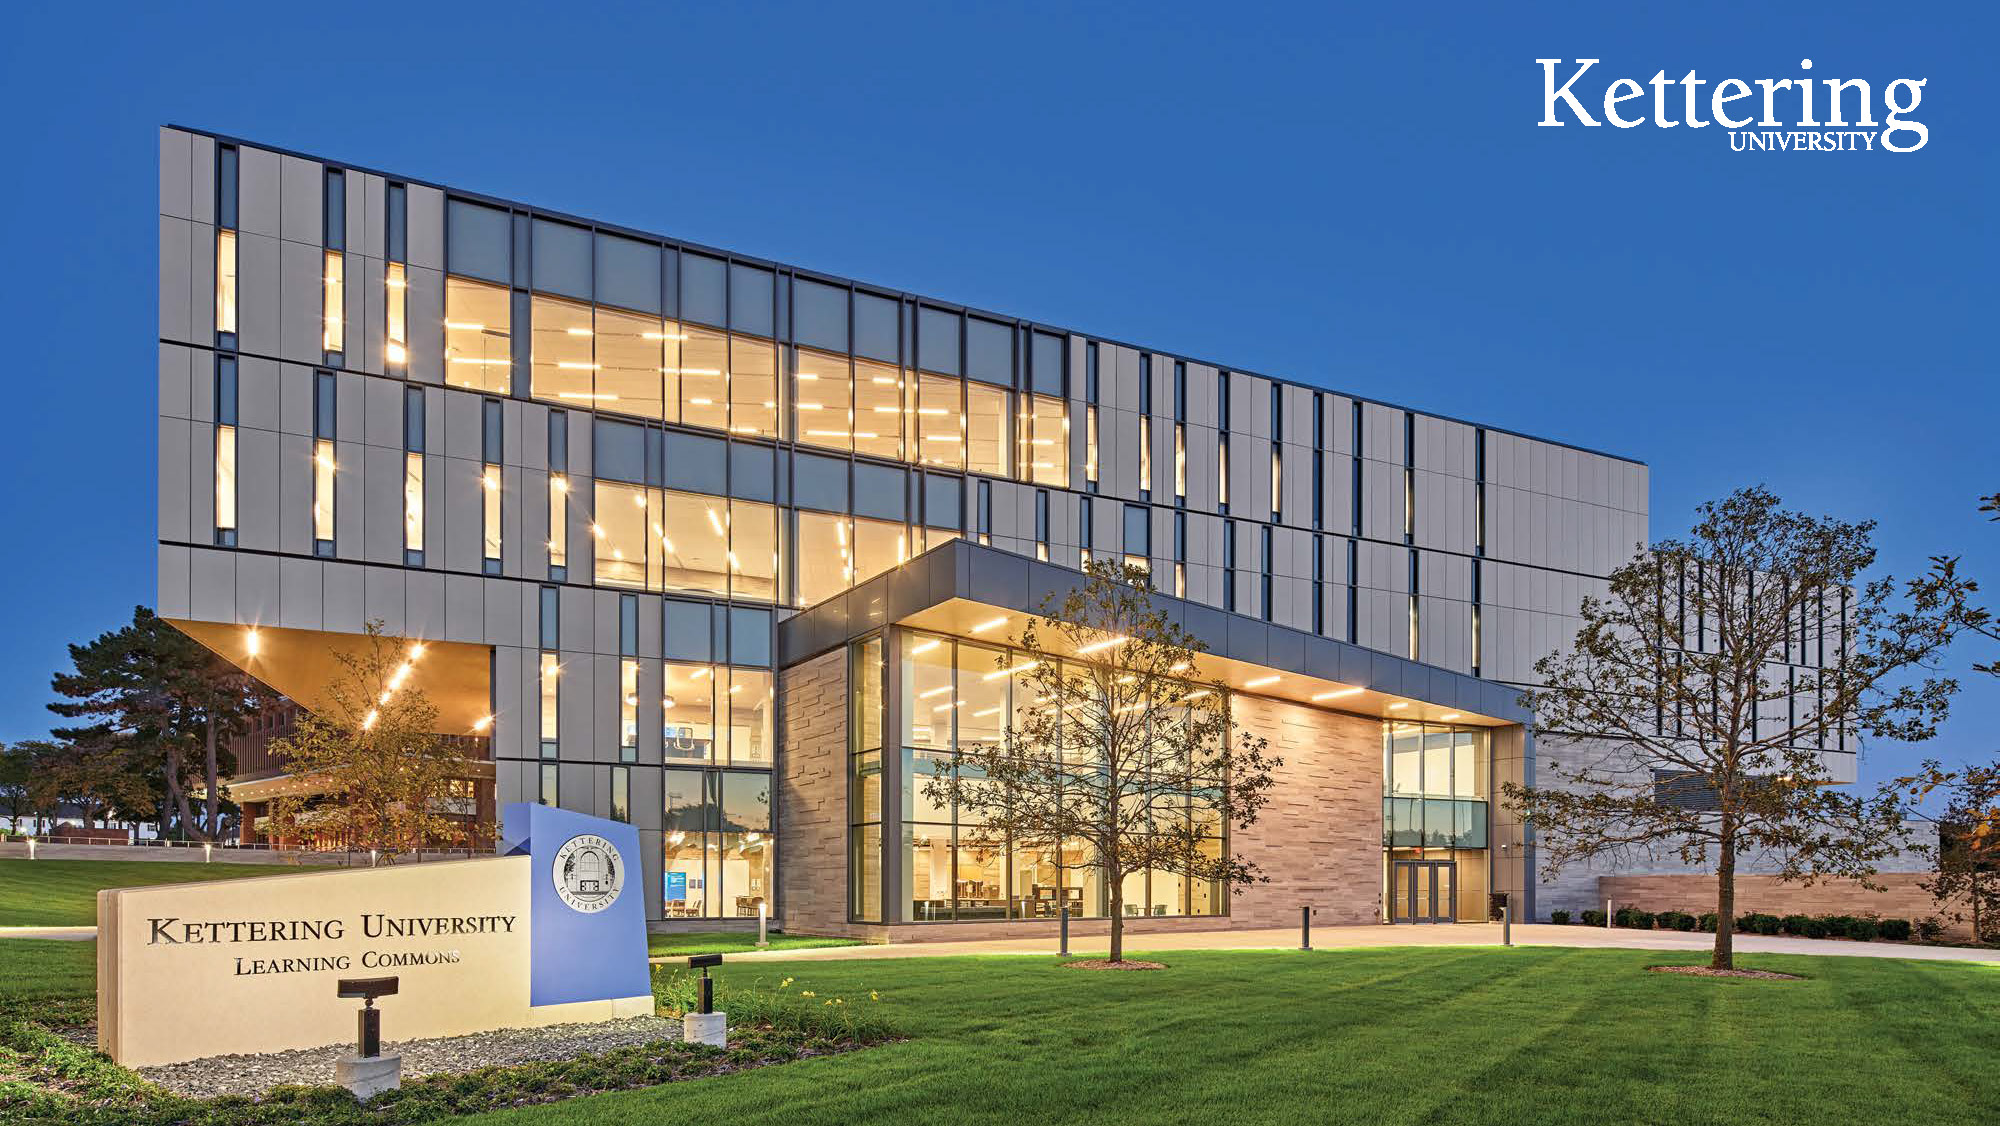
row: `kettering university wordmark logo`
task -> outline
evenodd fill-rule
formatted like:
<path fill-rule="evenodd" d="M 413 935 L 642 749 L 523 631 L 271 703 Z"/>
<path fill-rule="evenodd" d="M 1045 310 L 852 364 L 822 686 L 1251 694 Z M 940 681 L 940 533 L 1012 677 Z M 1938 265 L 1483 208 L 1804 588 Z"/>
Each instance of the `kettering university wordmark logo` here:
<path fill-rule="evenodd" d="M 1702 79 L 1693 68 L 1676 80 L 1661 70 L 1644 83 L 1632 78 L 1615 78 L 1604 87 L 1600 101 L 1588 93 L 1592 81 L 1584 78 L 1601 60 L 1574 59 L 1575 70 L 1559 83 L 1558 68 L 1571 65 L 1560 59 L 1537 59 L 1544 76 L 1544 112 L 1538 126 L 1561 127 L 1573 122 L 1592 128 L 1608 123 L 1622 130 L 1649 124 L 1664 130 L 1684 126 L 1696 130 L 1715 124 L 1727 131 L 1732 151 L 1833 152 L 1859 151 L 1914 152 L 1928 144 L 1928 126 L 1903 116 L 1917 111 L 1927 79 L 1895 79 L 1881 88 L 1879 122 L 1875 92 L 1867 79 L 1812 78 L 1813 60 L 1802 59 L 1799 76 L 1779 79 Z M 1647 85 L 1651 87 L 1650 109 L 1644 101 L 1622 110 L 1623 103 L 1647 98 Z M 1603 120 L 1593 116 L 1585 101 L 1599 107 Z"/>
<path fill-rule="evenodd" d="M 553 884 L 559 898 L 573 910 L 592 915 L 608 908 L 618 899 L 624 881 L 624 863 L 617 849 L 604 837 L 583 833 L 568 840 L 556 853 L 552 867 Z"/>

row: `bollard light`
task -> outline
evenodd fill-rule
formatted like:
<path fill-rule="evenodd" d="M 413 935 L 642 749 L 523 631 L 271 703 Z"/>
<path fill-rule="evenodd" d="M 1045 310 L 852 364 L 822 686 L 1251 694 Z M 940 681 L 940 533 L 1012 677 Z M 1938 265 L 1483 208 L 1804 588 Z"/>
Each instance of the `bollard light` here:
<path fill-rule="evenodd" d="M 1503 939 L 1503 945 L 1511 947 L 1511 904 L 1503 902 L 1502 907 Z"/>
<path fill-rule="evenodd" d="M 31 861 L 36 859 L 36 851 L 37 843 L 35 837 L 29 836 L 27 839 L 29 858 Z"/>
<path fill-rule="evenodd" d="M 212 863 L 212 843 L 204 842 L 204 863 Z"/>
<path fill-rule="evenodd" d="M 1312 951 L 1310 929 L 1310 919 L 1314 909 L 1309 905 L 1301 905 L 1301 937 L 1300 950 L 1308 952 Z"/>
<path fill-rule="evenodd" d="M 1059 921 L 1059 933 L 1060 937 L 1059 956 L 1067 957 L 1069 953 L 1069 925 L 1070 913 L 1066 903 L 1060 908 Z"/>
<path fill-rule="evenodd" d="M 759 911 L 758 922 L 758 937 L 756 945 L 760 948 L 768 948 L 768 903 L 760 900 L 758 907 Z"/>
<path fill-rule="evenodd" d="M 337 980 L 337 996 L 346 999 L 358 998 L 364 1000 L 364 1007 L 357 1016 L 357 1057 L 368 1059 L 381 1056 L 380 1011 L 374 1008 L 374 1002 L 377 997 L 397 994 L 400 980 L 394 976 L 373 978 Z"/>
<path fill-rule="evenodd" d="M 688 958 L 689 969 L 701 969 L 701 975 L 699 989 L 699 1011 L 703 1015 L 713 1013 L 713 984 L 707 972 L 709 967 L 720 965 L 724 959 L 721 954 L 694 955 Z"/>

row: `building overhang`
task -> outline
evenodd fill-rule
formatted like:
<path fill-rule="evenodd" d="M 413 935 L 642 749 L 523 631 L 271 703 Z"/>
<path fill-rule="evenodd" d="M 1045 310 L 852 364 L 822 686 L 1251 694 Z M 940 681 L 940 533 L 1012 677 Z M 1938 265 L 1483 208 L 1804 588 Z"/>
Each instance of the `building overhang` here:
<path fill-rule="evenodd" d="M 1162 594 L 1152 596 L 1160 611 L 1208 648 L 1195 659 L 1194 675 L 1238 691 L 1361 715 L 1494 727 L 1529 723 L 1530 717 L 1513 687 Z M 891 625 L 998 643 L 1011 642 L 1049 599 L 1059 600 L 1088 581 L 1082 572 L 978 544 L 961 537 L 786 619 L 778 630 L 780 665 L 790 667 Z M 1059 653 L 1052 631 L 1042 641 Z"/>
<path fill-rule="evenodd" d="M 328 688 L 344 670 L 343 657 L 360 657 L 370 644 L 367 635 L 247 624 L 168 619 L 170 623 L 226 660 L 306 710 L 317 711 Z M 489 646 L 411 638 L 385 638 L 384 643 L 406 656 L 411 666 L 404 683 L 422 691 L 437 711 L 436 733 L 446 735 L 484 734 L 491 723 Z M 420 654 L 413 659 L 407 656 L 413 649 Z"/>

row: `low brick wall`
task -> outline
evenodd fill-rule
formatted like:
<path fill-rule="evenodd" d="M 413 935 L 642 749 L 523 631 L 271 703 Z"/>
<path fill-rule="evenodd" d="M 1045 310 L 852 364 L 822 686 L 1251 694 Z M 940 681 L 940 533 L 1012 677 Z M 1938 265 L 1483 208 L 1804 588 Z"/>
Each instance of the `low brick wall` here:
<path fill-rule="evenodd" d="M 1873 891 L 1852 880 L 1821 881 L 1810 886 L 1783 882 L 1769 875 L 1738 875 L 1736 882 L 1736 914 L 1876 915 L 1914 921 L 1943 913 L 1933 897 L 1918 884 L 1931 878 L 1931 873 L 1880 873 L 1871 880 L 1887 890 Z M 1646 911 L 1678 910 L 1698 915 L 1715 910 L 1716 878 L 1708 874 L 1663 874 L 1598 877 L 1599 900 L 1611 899 L 1617 907 L 1634 906 Z M 1945 920 L 1946 933 L 1969 938 L 1970 926 Z"/>

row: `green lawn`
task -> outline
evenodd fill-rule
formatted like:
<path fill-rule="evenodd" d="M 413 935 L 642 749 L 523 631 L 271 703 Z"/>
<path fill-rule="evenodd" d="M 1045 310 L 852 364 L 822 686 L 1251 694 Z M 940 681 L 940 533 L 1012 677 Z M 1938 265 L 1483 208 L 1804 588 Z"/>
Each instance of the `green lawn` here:
<path fill-rule="evenodd" d="M 1284 953 L 1170 953 L 1165 973 L 1101 973 L 1063 969 L 1046 957 L 747 963 L 719 973 L 724 985 L 795 978 L 792 988 L 857 1003 L 879 988 L 883 1013 L 911 1039 L 837 1057 L 480 1116 L 478 1126 L 588 1126 L 718 1121 L 735 1124 L 1002 1123 L 1333 1123 L 1518 1124 L 1967 1123 L 2000 1119 L 2000 966 L 1905 960 L 1758 955 L 1744 963 L 1807 975 L 1801 982 L 1726 981 L 1644 973 L 1645 965 L 1700 959 L 1657 951 L 1437 948 Z M 0 941 L 0 993 L 52 998 L 87 989 L 93 944 Z"/>
<path fill-rule="evenodd" d="M 649 935 L 649 954 L 656 957 L 665 956 L 670 957 L 714 953 L 725 954 L 757 950 L 755 934 L 743 932 L 706 931 L 678 933 L 654 933 Z M 772 932 L 768 936 L 770 949 L 776 950 L 859 945 L 861 940 L 806 934 L 789 934 Z"/>
<path fill-rule="evenodd" d="M 96 893 L 100 889 L 296 873 L 302 870 L 299 866 L 167 861 L 28 860 L 0 859 L 0 926 L 87 926 L 96 924 Z"/>

